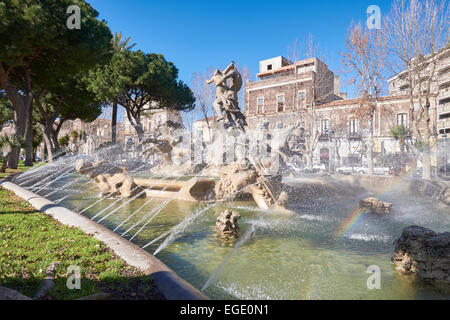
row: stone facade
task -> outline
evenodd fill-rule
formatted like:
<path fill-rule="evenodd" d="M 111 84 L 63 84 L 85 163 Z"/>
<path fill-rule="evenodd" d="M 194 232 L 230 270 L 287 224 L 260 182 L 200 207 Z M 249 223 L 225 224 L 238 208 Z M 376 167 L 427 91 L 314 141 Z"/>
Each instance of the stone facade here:
<path fill-rule="evenodd" d="M 431 92 L 437 95 L 436 114 L 436 124 L 439 135 L 439 138 L 443 138 L 443 134 L 450 134 L 450 48 L 447 48 L 437 55 L 437 64 L 435 74 L 435 81 L 432 82 L 431 87 Z M 393 96 L 406 95 L 409 91 L 409 85 L 406 77 L 406 73 L 404 70 L 388 80 L 389 86 L 389 95 Z M 425 72 L 430 72 L 427 68 Z"/>
<path fill-rule="evenodd" d="M 65 122 L 60 130 L 59 137 L 69 135 L 70 138 L 73 131 L 82 132 L 85 134 L 85 149 L 83 153 L 89 153 L 94 149 L 99 147 L 100 145 L 111 142 L 111 120 L 106 117 L 104 118 L 98 118 L 92 122 L 88 123 L 84 122 L 79 119 Z M 151 114 L 147 116 L 142 116 L 142 125 L 146 135 L 151 135 L 158 126 L 169 120 L 171 120 L 182 124 L 182 119 L 179 111 L 169 110 L 162 110 L 160 111 L 155 111 Z M 117 129 L 117 136 L 116 141 L 124 143 L 130 139 L 137 138 L 136 131 L 126 117 L 121 122 L 118 118 Z"/>
<path fill-rule="evenodd" d="M 313 154 L 313 162 L 317 164 L 321 163 L 331 168 L 351 164 L 363 165 L 367 163 L 364 153 L 369 132 L 369 121 L 358 116 L 356 112 L 360 107 L 360 99 L 348 99 L 346 94 L 340 92 L 339 78 L 321 61 L 316 58 L 293 62 L 281 57 L 260 61 L 259 81 L 246 83 L 244 97 L 244 113 L 247 117 L 250 129 L 264 123 L 271 130 L 299 124 L 307 130 L 319 132 L 319 139 Z M 409 100 L 403 91 L 397 90 L 396 77 L 389 80 L 390 95 L 379 99 L 376 108 L 374 126 L 374 154 L 376 163 L 378 155 L 400 152 L 399 141 L 395 140 L 390 130 L 395 124 L 410 127 L 409 112 Z M 432 98 L 430 116 L 442 138 L 448 124 L 450 133 L 450 102 L 449 57 L 448 50 L 442 53 L 442 58 L 437 71 L 439 76 L 434 88 L 436 96 Z M 437 154 L 441 143 L 432 152 L 432 165 L 439 165 L 439 158 Z"/>
<path fill-rule="evenodd" d="M 183 123 L 180 112 L 175 110 L 155 110 L 147 114 L 149 115 L 141 117 L 142 124 L 145 134 L 152 134 L 157 127 L 163 124 L 169 120 L 182 124 Z M 128 138 L 136 136 L 136 131 L 128 120 L 129 119 L 124 119 L 124 137 L 126 141 Z"/>

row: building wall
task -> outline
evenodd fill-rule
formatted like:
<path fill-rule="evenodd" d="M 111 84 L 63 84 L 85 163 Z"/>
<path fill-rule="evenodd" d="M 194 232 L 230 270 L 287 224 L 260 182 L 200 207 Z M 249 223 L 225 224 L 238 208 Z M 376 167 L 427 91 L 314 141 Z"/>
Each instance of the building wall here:
<path fill-rule="evenodd" d="M 315 161 L 320 161 L 320 150 L 326 148 L 332 148 L 344 158 L 348 157 L 364 144 L 369 132 L 369 124 L 368 119 L 361 119 L 357 112 L 360 108 L 359 99 L 346 99 L 346 93 L 340 93 L 339 78 L 319 59 L 309 59 L 286 64 L 276 69 L 274 61 L 288 61 L 277 58 L 265 60 L 260 63 L 259 81 L 250 82 L 245 85 L 244 99 L 244 113 L 247 117 L 250 129 L 264 123 L 272 130 L 290 125 L 300 124 L 307 130 L 319 130 L 320 140 L 314 154 Z M 392 137 L 391 128 L 396 125 L 403 124 L 410 128 L 409 109 L 410 104 L 400 75 L 389 80 L 390 96 L 380 98 L 376 109 L 374 123 L 374 151 L 377 154 L 400 152 L 399 143 Z M 433 85 L 432 90 L 437 96 L 431 100 L 430 118 L 436 126 L 437 131 L 441 133 L 440 140 L 443 138 L 442 134 L 446 132 L 450 133 L 450 49 L 443 53 L 436 71 L 438 75 L 437 80 Z M 357 118 L 358 133 L 349 138 L 351 118 Z M 277 96 L 284 95 L 284 110 L 279 110 Z M 340 141 L 340 146 L 323 131 L 324 124 L 335 139 Z M 299 91 L 304 92 L 304 100 L 299 99 Z M 422 133 L 426 125 L 422 122 L 419 128 Z M 267 63 L 272 63 L 272 70 L 267 70 Z M 432 161 L 435 166 L 437 160 L 435 156 Z"/>
<path fill-rule="evenodd" d="M 444 134 L 450 134 L 450 48 L 442 51 L 439 55 L 434 77 L 435 81 L 431 82 L 431 93 L 436 94 L 438 100 L 435 120 L 439 139 L 443 139 Z M 405 95 L 409 93 L 409 85 L 408 80 L 406 77 L 407 74 L 404 70 L 392 78 L 388 80 L 389 86 L 389 94 L 392 96 Z M 423 73 L 423 77 L 431 73 L 428 67 Z"/>
<path fill-rule="evenodd" d="M 166 122 L 170 120 L 178 123 L 183 124 L 180 112 L 175 110 L 156 110 L 151 112 L 148 116 L 142 116 L 141 121 L 145 134 L 151 135 L 157 127 Z M 129 121 L 126 116 L 124 123 L 125 131 L 125 138 L 133 137 L 137 135 L 136 131 Z"/>

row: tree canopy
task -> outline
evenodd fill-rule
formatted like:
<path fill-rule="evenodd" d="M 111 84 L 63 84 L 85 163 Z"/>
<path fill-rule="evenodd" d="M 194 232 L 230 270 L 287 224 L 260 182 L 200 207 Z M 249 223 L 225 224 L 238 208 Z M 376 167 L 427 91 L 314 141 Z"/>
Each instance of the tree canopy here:
<path fill-rule="evenodd" d="M 105 22 L 97 19 L 98 13 L 85 0 L 30 0 L 26 1 L 14 0 L 5 0 L 0 3 L 0 57 L 0 86 L 5 92 L 12 104 L 14 112 L 14 120 L 18 136 L 27 137 L 27 156 L 31 150 L 32 132 L 31 119 L 33 96 L 37 88 L 50 88 L 59 86 L 62 78 L 79 74 L 108 59 L 112 49 L 111 41 L 112 35 Z M 72 30 L 67 27 L 68 16 L 67 9 L 73 5 L 79 6 L 81 13 L 81 28 Z M 11 166 L 17 166 L 18 152 L 16 150 Z"/>
<path fill-rule="evenodd" d="M 144 112 L 157 109 L 189 110 L 193 108 L 195 101 L 192 91 L 188 86 L 178 79 L 178 70 L 173 63 L 166 60 L 163 55 L 152 53 L 148 54 L 141 51 L 125 51 L 123 50 L 114 55 L 109 64 L 93 73 L 91 85 L 92 90 L 98 94 L 99 98 L 105 101 L 113 101 L 117 99 L 118 103 L 126 109 L 128 119 L 136 130 L 141 139 L 144 132 L 141 125 L 141 116 Z"/>
<path fill-rule="evenodd" d="M 88 78 L 82 74 L 75 77 L 67 77 L 63 80 L 61 79 L 60 85 L 46 89 L 41 89 L 34 97 L 36 107 L 37 105 L 36 116 L 37 122 L 41 124 L 44 128 L 43 133 L 50 159 L 53 153 L 59 151 L 58 135 L 62 126 L 65 121 L 79 119 L 83 121 L 92 122 L 101 114 L 102 102 L 94 93 L 88 90 Z"/>

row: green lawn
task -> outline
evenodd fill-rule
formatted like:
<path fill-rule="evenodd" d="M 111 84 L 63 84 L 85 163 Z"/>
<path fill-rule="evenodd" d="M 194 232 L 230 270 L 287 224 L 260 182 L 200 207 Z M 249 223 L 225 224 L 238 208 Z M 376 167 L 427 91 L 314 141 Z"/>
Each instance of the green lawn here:
<path fill-rule="evenodd" d="M 24 161 L 20 160 L 17 169 L 6 169 L 6 172 L 2 173 L 0 171 L 0 179 L 1 179 L 10 175 L 11 174 L 19 173 L 20 172 L 24 172 L 32 168 L 33 167 L 28 167 L 24 166 L 23 162 Z M 34 163 L 34 165 L 35 167 L 39 165 L 41 163 Z"/>
<path fill-rule="evenodd" d="M 0 188 L 0 286 L 5 286 L 16 290 L 28 296 L 32 296 L 39 288 L 45 276 L 45 271 L 52 263 L 60 261 L 56 271 L 56 284 L 50 293 L 48 299 L 74 299 L 100 292 L 110 293 L 112 299 L 157 299 L 161 297 L 154 287 L 150 278 L 145 276 L 138 270 L 128 265 L 99 241 L 76 228 L 71 228 L 57 222 L 50 217 L 34 210 L 28 203 L 6 190 Z M 72 265 L 81 267 L 81 290 L 69 290 L 66 285 L 68 275 L 67 268 Z"/>

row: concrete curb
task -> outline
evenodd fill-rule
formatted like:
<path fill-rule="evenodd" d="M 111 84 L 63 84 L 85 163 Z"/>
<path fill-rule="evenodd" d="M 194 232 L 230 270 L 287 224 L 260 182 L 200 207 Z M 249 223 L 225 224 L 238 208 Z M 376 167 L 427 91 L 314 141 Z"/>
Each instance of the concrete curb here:
<path fill-rule="evenodd" d="M 89 219 L 66 208 L 60 206 L 9 181 L 1 181 L 0 186 L 11 191 L 29 203 L 36 209 L 50 216 L 61 223 L 68 226 L 80 228 L 84 232 L 103 242 L 107 246 L 118 256 L 125 260 L 127 264 L 135 267 L 141 270 L 147 275 L 151 275 L 155 283 L 168 300 L 208 300 L 209 298 L 178 275 L 158 259 L 144 250 L 132 243 L 116 234 L 107 228 Z"/>

